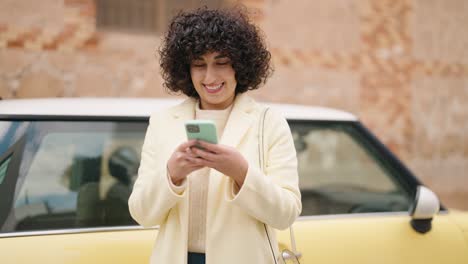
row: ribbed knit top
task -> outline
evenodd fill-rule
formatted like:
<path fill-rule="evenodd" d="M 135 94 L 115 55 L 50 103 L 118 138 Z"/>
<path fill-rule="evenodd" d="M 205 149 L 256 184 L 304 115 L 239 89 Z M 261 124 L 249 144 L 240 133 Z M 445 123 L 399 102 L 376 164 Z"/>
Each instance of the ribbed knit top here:
<path fill-rule="evenodd" d="M 210 168 L 202 168 L 202 169 L 195 171 L 188 177 L 189 191 L 189 215 L 188 238 L 188 251 L 190 252 L 205 253 L 206 226 L 207 202 Z M 222 110 L 203 110 L 199 108 L 198 103 L 195 113 L 195 119 L 212 120 L 215 124 L 217 129 L 218 141 L 219 141 L 223 132 L 229 116 L 232 109 L 232 105 L 226 109 Z"/>

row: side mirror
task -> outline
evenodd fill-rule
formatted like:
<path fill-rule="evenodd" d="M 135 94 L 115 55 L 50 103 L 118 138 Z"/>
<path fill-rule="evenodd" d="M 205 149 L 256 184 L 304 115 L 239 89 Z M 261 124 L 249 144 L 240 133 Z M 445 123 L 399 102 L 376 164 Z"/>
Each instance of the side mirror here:
<path fill-rule="evenodd" d="M 415 231 L 424 234 L 430 231 L 432 227 L 432 220 L 435 215 L 439 212 L 440 208 L 440 203 L 435 193 L 426 187 L 422 186 L 418 186 L 414 202 L 412 206 L 409 211 L 411 218 L 411 225 Z"/>

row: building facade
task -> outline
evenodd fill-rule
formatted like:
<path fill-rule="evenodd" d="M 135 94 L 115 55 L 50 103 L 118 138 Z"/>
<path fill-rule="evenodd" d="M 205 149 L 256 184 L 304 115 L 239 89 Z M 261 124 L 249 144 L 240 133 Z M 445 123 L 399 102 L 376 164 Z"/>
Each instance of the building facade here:
<path fill-rule="evenodd" d="M 354 113 L 430 187 L 451 207 L 468 209 L 468 96 L 468 37 L 463 26 L 468 24 L 468 2 L 461 0 L 326 0 L 295 0 L 243 0 L 253 19 L 264 32 L 273 55 L 275 73 L 265 86 L 253 93 L 256 98 L 264 101 L 325 106 L 343 109 Z M 65 97 L 174 97 L 164 91 L 159 71 L 157 51 L 161 35 L 171 16 L 181 8 L 194 8 L 201 5 L 216 7 L 235 1 L 155 0 L 41 0 L 0 0 L 0 97 L 5 98 Z"/>

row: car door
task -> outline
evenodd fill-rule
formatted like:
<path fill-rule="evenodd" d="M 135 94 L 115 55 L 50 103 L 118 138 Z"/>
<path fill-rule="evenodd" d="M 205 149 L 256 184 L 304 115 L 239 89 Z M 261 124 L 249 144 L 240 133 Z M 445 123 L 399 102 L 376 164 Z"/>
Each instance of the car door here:
<path fill-rule="evenodd" d="M 413 201 L 418 182 L 400 162 L 364 128 L 358 122 L 318 122 L 289 120 L 298 152 L 300 180 L 303 208 L 301 216 L 293 226 L 295 247 L 300 263 L 459 263 L 468 263 L 467 245 L 459 228 L 449 220 L 448 211 L 444 209 L 433 219 L 432 230 L 425 234 L 417 233 L 411 226 L 408 211 Z M 282 248 L 293 249 L 289 231 L 279 232 L 280 244 Z"/>
<path fill-rule="evenodd" d="M 0 249 L 1 263 L 147 263 L 158 229 L 143 229 L 137 226 L 129 214 L 127 202 L 139 164 L 139 156 L 148 119 L 107 119 L 76 117 L 62 118 L 32 117 L 27 120 L 21 119 L 0 120 L 0 183 L 1 193 Z"/>

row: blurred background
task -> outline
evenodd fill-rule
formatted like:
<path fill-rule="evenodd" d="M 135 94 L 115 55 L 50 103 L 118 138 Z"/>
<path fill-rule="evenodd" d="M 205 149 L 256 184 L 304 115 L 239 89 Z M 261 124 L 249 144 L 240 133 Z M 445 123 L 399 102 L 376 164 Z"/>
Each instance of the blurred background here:
<path fill-rule="evenodd" d="M 240 3 L 246 6 L 252 19 L 264 32 L 273 57 L 275 73 L 265 86 L 252 95 L 262 101 L 324 106 L 342 109 L 354 113 L 400 158 L 409 166 L 422 181 L 436 192 L 445 204 L 452 208 L 468 209 L 468 49 L 468 34 L 465 28 L 468 23 L 468 1 L 462 0 L 247 0 L 214 0 L 208 1 L 178 0 L 0 0 L 0 96 L 4 99 L 50 97 L 171 97 L 162 87 L 157 55 L 161 36 L 171 16 L 181 9 L 190 9 L 202 6 L 217 7 Z"/>

